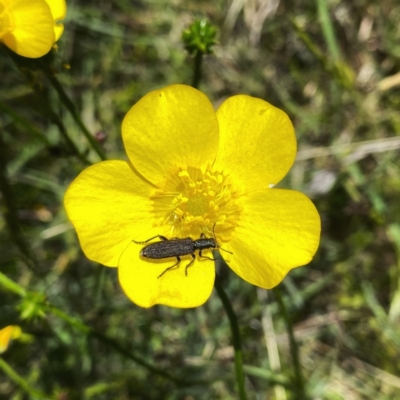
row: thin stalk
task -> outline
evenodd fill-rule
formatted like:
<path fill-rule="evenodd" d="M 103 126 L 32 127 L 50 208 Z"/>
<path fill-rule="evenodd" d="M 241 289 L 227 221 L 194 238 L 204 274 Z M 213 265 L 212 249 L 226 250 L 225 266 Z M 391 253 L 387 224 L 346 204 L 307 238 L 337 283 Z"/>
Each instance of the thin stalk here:
<path fill-rule="evenodd" d="M 14 119 L 14 121 L 22 126 L 28 131 L 42 142 L 48 146 L 50 145 L 50 141 L 45 134 L 34 126 L 26 119 L 21 115 L 16 112 L 10 107 L 6 104 L 0 101 L 0 109 L 4 110 L 4 111 Z M 86 159 L 84 155 L 80 152 L 78 148 L 69 136 L 65 127 L 59 116 L 49 107 L 48 111 L 53 121 L 58 127 L 62 136 L 72 152 L 76 155 L 78 159 L 84 163 L 84 164 L 91 165 L 91 162 Z M 48 101 L 47 100 L 40 91 L 36 90 L 36 92 L 44 101 Z"/>
<path fill-rule="evenodd" d="M 192 87 L 198 89 L 202 76 L 202 67 L 203 53 L 199 51 L 198 51 L 195 56 L 194 61 L 194 71 L 193 76 Z"/>
<path fill-rule="evenodd" d="M 62 86 L 54 75 L 54 73 L 47 63 L 42 59 L 36 59 L 32 61 L 43 70 L 54 88 L 57 92 L 62 102 L 70 112 L 73 118 L 84 134 L 95 151 L 103 161 L 107 158 L 104 153 L 99 144 L 86 128 L 77 112 L 73 103 L 69 98 Z M 48 106 L 48 110 L 54 123 L 56 123 L 60 130 L 60 132 L 71 149 L 83 163 L 90 165 L 91 164 L 80 151 L 69 136 L 60 118 L 52 111 L 51 107 L 48 103 L 47 98 L 44 98 L 43 94 L 37 89 L 36 85 L 32 85 L 36 93 L 41 96 L 43 100 L 45 100 Z M 6 48 L 5 47 L 7 53 L 17 68 L 21 71 L 31 68 L 24 66 L 25 59 L 17 55 L 12 51 Z"/>
<path fill-rule="evenodd" d="M 99 144 L 91 134 L 86 127 L 81 119 L 79 114 L 76 110 L 75 106 L 71 100 L 68 96 L 63 87 L 58 80 L 54 75 L 49 75 L 48 78 L 53 87 L 57 92 L 59 96 L 62 103 L 64 104 L 71 114 L 74 120 L 81 130 L 82 132 L 93 148 L 94 150 L 102 160 L 106 160 L 106 156 L 103 150 Z"/>
<path fill-rule="evenodd" d="M 60 132 L 64 139 L 70 147 L 72 151 L 77 157 L 80 161 L 87 165 L 93 165 L 90 161 L 86 159 L 85 155 L 81 154 L 81 153 L 75 144 L 69 136 L 64 124 L 59 116 L 51 111 L 52 117 L 54 122 L 58 127 Z"/>
<path fill-rule="evenodd" d="M 326 0 L 317 0 L 318 12 L 319 19 L 321 24 L 323 34 L 333 60 L 337 61 L 341 59 L 341 56 L 338 44 L 336 38 L 332 22 L 329 13 L 328 6 Z"/>
<path fill-rule="evenodd" d="M 299 37 L 311 53 L 320 61 L 323 66 L 325 70 L 328 70 L 328 61 L 325 55 L 324 54 L 317 45 L 313 42 L 311 38 L 304 30 L 295 20 L 296 19 L 291 19 L 291 21 L 292 25 Z"/>
<path fill-rule="evenodd" d="M 299 351 L 297 343 L 294 336 L 293 327 L 285 305 L 281 291 L 280 287 L 278 286 L 273 289 L 273 291 L 276 299 L 280 308 L 281 314 L 284 319 L 289 339 L 291 356 L 293 365 L 296 383 L 294 386 L 296 387 L 296 400 L 306 400 L 305 388 L 304 381 L 302 374 L 302 370 L 300 362 Z"/>
<path fill-rule="evenodd" d="M 34 398 L 46 400 L 55 400 L 56 398 L 52 396 L 45 394 L 32 387 L 27 380 L 20 375 L 0 356 L 0 369 L 8 376 L 10 380 L 17 384 L 20 388 L 28 394 L 30 398 Z"/>
<path fill-rule="evenodd" d="M 25 288 L 12 280 L 2 273 L 0 271 L 0 287 L 2 287 L 8 291 L 13 293 L 16 294 L 21 297 L 25 297 L 27 294 L 27 292 Z"/>
<path fill-rule="evenodd" d="M 69 315 L 56 307 L 49 305 L 45 305 L 45 310 L 57 316 L 72 326 L 76 329 L 87 335 L 91 336 L 108 345 L 118 352 L 129 358 L 147 369 L 152 372 L 176 383 L 181 383 L 180 380 L 173 377 L 166 372 L 162 370 L 158 369 L 145 361 L 131 352 L 126 348 L 113 339 L 107 336 L 95 331 L 77 318 Z"/>
<path fill-rule="evenodd" d="M 244 384 L 243 359 L 242 356 L 241 341 L 238 322 L 236 315 L 227 296 L 219 279 L 218 275 L 216 275 L 214 285 L 224 307 L 228 317 L 230 324 L 235 355 L 235 364 L 236 380 L 239 390 L 240 400 L 247 400 Z"/>
<path fill-rule="evenodd" d="M 65 127 L 62 121 L 58 115 L 53 112 L 47 98 L 43 95 L 40 91 L 36 90 L 36 93 L 40 96 L 43 101 L 47 103 L 48 108 L 48 112 L 50 116 L 54 123 L 58 126 L 59 130 L 65 141 L 70 148 L 71 152 L 75 154 L 79 160 L 85 164 L 92 165 L 79 150 L 78 148 L 69 136 Z M 14 120 L 22 126 L 33 135 L 47 145 L 50 145 L 50 142 L 47 137 L 39 130 L 35 127 L 27 120 L 16 112 L 6 104 L 0 101 L 0 108 L 10 115 Z"/>
<path fill-rule="evenodd" d="M 70 138 L 63 122 L 59 115 L 53 111 L 51 104 L 49 104 L 49 100 L 44 96 L 42 92 L 35 87 L 34 89 L 36 93 L 40 98 L 47 106 L 47 117 L 49 117 L 53 123 L 57 125 L 60 133 L 69 147 L 72 153 L 83 163 L 87 165 L 93 164 L 88 160 L 86 158 L 84 154 L 82 154 L 71 138 Z"/>
<path fill-rule="evenodd" d="M 111 347 L 119 353 L 135 362 L 150 371 L 168 380 L 173 382 L 179 386 L 188 386 L 199 382 L 188 382 L 182 379 L 176 378 L 172 376 L 167 372 L 155 367 L 131 352 L 130 350 L 122 345 L 116 340 L 94 330 L 78 318 L 70 315 L 47 302 L 42 304 L 42 311 L 49 312 L 58 317 L 85 335 L 93 337 Z M 30 295 L 34 297 L 35 292 L 29 291 L 24 288 L 0 272 L 0 287 L 1 287 L 22 297 L 28 296 Z"/>

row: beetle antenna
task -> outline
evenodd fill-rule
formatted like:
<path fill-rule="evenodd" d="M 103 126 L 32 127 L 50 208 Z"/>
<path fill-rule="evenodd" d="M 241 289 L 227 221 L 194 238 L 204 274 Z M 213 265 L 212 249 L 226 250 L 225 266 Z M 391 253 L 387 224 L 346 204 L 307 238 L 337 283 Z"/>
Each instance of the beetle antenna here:
<path fill-rule="evenodd" d="M 119 264 L 122 256 L 125 252 L 127 249 L 132 243 L 132 242 L 136 243 L 135 242 L 134 240 L 130 241 L 128 243 L 121 253 L 118 259 L 117 267 L 119 267 Z"/>
<path fill-rule="evenodd" d="M 214 240 L 216 241 L 215 229 L 216 223 L 216 221 L 213 226 L 213 232 Z"/>
<path fill-rule="evenodd" d="M 217 242 L 215 232 L 216 221 L 213 226 L 213 234 L 215 242 L 216 244 Z M 218 246 L 218 249 L 222 250 L 228 253 L 233 254 L 233 253 L 229 251 L 222 248 L 223 247 Z"/>
<path fill-rule="evenodd" d="M 231 252 L 222 248 L 223 247 L 218 247 L 218 249 L 223 250 L 225 252 L 230 253 L 228 254 L 233 254 L 233 252 Z"/>

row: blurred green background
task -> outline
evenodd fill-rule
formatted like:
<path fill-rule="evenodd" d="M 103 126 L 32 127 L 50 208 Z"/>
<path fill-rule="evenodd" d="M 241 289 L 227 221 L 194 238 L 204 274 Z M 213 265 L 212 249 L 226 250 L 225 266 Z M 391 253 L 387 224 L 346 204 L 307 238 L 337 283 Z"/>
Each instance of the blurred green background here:
<path fill-rule="evenodd" d="M 126 159 L 120 135 L 121 122 L 128 109 L 147 92 L 174 83 L 192 84 L 193 58 L 185 52 L 180 35 L 196 19 L 206 19 L 217 27 L 218 33 L 213 55 L 205 56 L 200 87 L 217 107 L 227 96 L 242 93 L 259 97 L 286 111 L 295 125 L 299 148 L 296 163 L 280 186 L 303 191 L 313 199 L 322 217 L 322 235 L 320 248 L 310 265 L 291 271 L 281 285 L 298 342 L 309 399 L 400 399 L 400 67 L 400 3 L 395 0 L 299 0 L 135 0 L 67 1 L 68 12 L 58 50 L 38 61 L 16 57 L 0 45 L 0 145 L 2 193 L 0 199 L 0 271 L 30 291 L 42 294 L 49 303 L 93 329 L 89 332 L 53 312 L 35 307 L 35 299 L 29 296 L 21 303 L 20 297 L 0 288 L 0 326 L 19 324 L 31 340 L 14 341 L 2 358 L 39 393 L 32 394 L 0 371 L 0 399 L 50 398 L 55 399 L 237 399 L 229 321 L 215 292 L 203 307 L 186 310 L 157 306 L 145 311 L 128 301 L 119 286 L 116 271 L 91 262 L 83 255 L 72 226 L 68 223 L 62 203 L 65 188 L 87 164 L 101 160 L 55 88 L 54 75 L 61 84 L 93 138 L 109 159 Z M 240 321 L 248 399 L 296 399 L 288 337 L 273 293 L 249 285 L 227 268 L 218 271 Z M 173 376 L 176 382 L 143 364 L 140 359 Z M 5 213 L 9 198 L 13 199 L 11 212 Z"/>

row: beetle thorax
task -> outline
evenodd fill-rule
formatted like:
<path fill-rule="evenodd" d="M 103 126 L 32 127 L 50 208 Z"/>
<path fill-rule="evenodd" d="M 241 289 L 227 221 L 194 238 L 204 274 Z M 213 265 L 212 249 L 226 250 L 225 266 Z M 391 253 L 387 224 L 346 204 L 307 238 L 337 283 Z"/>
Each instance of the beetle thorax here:
<path fill-rule="evenodd" d="M 218 247 L 218 246 L 214 238 L 201 238 L 194 241 L 194 246 L 196 250 L 200 250 L 213 248 L 214 249 Z"/>

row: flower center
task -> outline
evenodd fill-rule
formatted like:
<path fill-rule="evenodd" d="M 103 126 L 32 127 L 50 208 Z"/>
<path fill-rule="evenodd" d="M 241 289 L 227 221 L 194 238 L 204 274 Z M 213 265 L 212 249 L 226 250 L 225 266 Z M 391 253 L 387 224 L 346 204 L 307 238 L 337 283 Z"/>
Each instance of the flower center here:
<path fill-rule="evenodd" d="M 236 201 L 241 194 L 232 184 L 229 178 L 221 172 L 208 169 L 204 172 L 197 168 L 189 167 L 185 169 L 181 169 L 169 177 L 161 189 L 157 190 L 152 197 L 157 226 L 168 225 L 170 229 L 170 237 L 181 237 L 190 236 L 197 239 L 203 232 L 207 237 L 212 237 L 214 224 L 220 242 L 229 240 L 230 234 L 237 224 L 240 217 L 241 209 Z"/>

